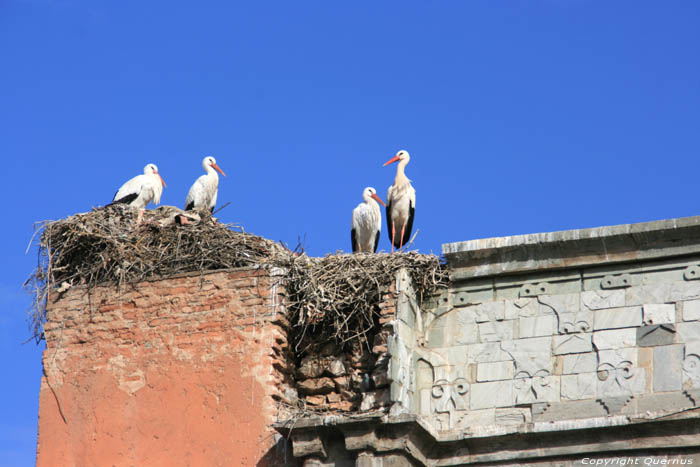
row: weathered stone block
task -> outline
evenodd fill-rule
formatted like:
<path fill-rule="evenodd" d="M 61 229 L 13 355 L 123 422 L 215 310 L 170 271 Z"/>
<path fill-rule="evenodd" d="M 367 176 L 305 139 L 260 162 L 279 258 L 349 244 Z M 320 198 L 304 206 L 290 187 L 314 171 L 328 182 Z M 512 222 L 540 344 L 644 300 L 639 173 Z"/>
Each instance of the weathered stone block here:
<path fill-rule="evenodd" d="M 500 343 L 496 342 L 491 343 L 477 344 L 473 344 L 469 346 L 469 362 L 477 363 L 488 362 L 492 362 L 512 360 L 512 357 L 501 349 Z"/>
<path fill-rule="evenodd" d="M 501 425 L 517 425 L 531 422 L 532 417 L 530 408 L 521 408 L 518 407 L 514 408 L 501 408 L 495 409 L 495 423 Z"/>
<path fill-rule="evenodd" d="M 593 352 L 586 353 L 563 355 L 562 374 L 590 373 L 595 372 L 597 368 L 597 355 Z"/>
<path fill-rule="evenodd" d="M 638 306 L 628 307 L 609 309 L 596 311 L 594 314 L 594 330 L 612 329 L 634 327 L 638 326 L 642 324 L 642 308 Z"/>
<path fill-rule="evenodd" d="M 673 412 L 689 408 L 693 406 L 690 400 L 681 392 L 677 392 L 675 393 L 642 395 L 637 398 L 637 409 L 638 413 L 644 413 Z"/>
<path fill-rule="evenodd" d="M 586 373 L 567 375 L 561 375 L 561 398 L 567 400 L 575 400 L 590 399 L 596 397 L 597 375 L 595 372 Z"/>
<path fill-rule="evenodd" d="M 670 301 L 671 289 L 671 283 L 656 283 L 635 287 L 630 287 L 625 290 L 625 302 L 627 306 L 650 304 L 657 303 L 665 303 Z"/>
<path fill-rule="evenodd" d="M 469 350 L 470 346 L 455 346 L 437 349 L 432 350 L 433 355 L 439 356 L 442 360 L 442 364 L 455 365 L 460 365 L 468 363 L 470 361 L 469 356 Z"/>
<path fill-rule="evenodd" d="M 477 323 L 492 321 L 503 320 L 505 315 L 505 303 L 502 299 L 498 301 L 488 302 L 480 304 L 475 307 L 475 319 Z"/>
<path fill-rule="evenodd" d="M 427 334 L 427 342 L 429 348 L 435 348 L 444 347 L 446 344 L 446 335 L 447 331 L 445 327 L 438 327 L 432 326 L 429 330 Z"/>
<path fill-rule="evenodd" d="M 700 300 L 691 300 L 683 302 L 683 321 L 700 321 Z"/>
<path fill-rule="evenodd" d="M 460 413 L 457 423 L 458 426 L 468 431 L 472 427 L 486 426 L 495 424 L 495 408 L 487 408 L 489 409 L 471 410 Z"/>
<path fill-rule="evenodd" d="M 535 298 L 523 298 L 515 300 L 505 300 L 505 319 L 515 319 L 519 317 L 533 317 L 539 315 L 539 304 Z"/>
<path fill-rule="evenodd" d="M 653 358 L 653 392 L 677 391 L 681 389 L 682 383 L 682 373 L 684 345 L 671 345 L 655 347 Z"/>
<path fill-rule="evenodd" d="M 624 328 L 622 329 L 599 331 L 593 333 L 593 343 L 598 350 L 611 349 L 618 349 L 626 347 L 633 347 L 636 343 L 636 328 Z"/>
<path fill-rule="evenodd" d="M 540 314 L 544 314 L 553 312 L 557 314 L 566 313 L 574 313 L 579 311 L 580 307 L 580 293 L 568 293 L 570 294 L 548 295 L 542 295 L 537 297 L 540 304 Z"/>
<path fill-rule="evenodd" d="M 462 309 L 459 309 L 456 313 L 456 325 L 454 329 L 449 328 L 445 329 L 448 334 L 448 342 L 458 345 L 470 344 L 478 342 L 478 329 L 473 316 L 465 316 Z M 451 339 L 448 333 L 452 333 Z"/>
<path fill-rule="evenodd" d="M 552 337 L 544 337 L 521 339 L 510 341 L 505 341 L 501 343 L 502 350 L 510 355 L 514 361 L 516 371 L 525 371 L 533 374 L 540 370 L 545 370 L 550 373 L 552 372 L 553 361 L 551 351 Z"/>
<path fill-rule="evenodd" d="M 477 376 L 476 378 L 478 382 L 482 382 L 512 379 L 514 374 L 514 365 L 512 361 L 505 361 L 503 362 L 481 363 L 477 364 Z"/>
<path fill-rule="evenodd" d="M 592 350 L 591 338 L 592 334 L 590 333 L 579 333 L 575 334 L 559 335 L 553 337 L 553 353 L 557 355 L 588 352 Z"/>
<path fill-rule="evenodd" d="M 678 336 L 679 342 L 684 342 L 686 343 L 700 341 L 700 322 L 683 322 L 677 324 L 676 329 Z"/>
<path fill-rule="evenodd" d="M 625 307 L 625 292 L 622 288 L 615 290 L 597 290 L 585 291 L 581 293 L 581 299 L 582 309 L 595 310 L 610 308 Z"/>
<path fill-rule="evenodd" d="M 514 328 L 515 320 L 509 320 L 507 321 L 490 321 L 478 324 L 479 340 L 481 342 L 499 342 L 507 340 L 512 340 L 514 336 Z"/>
<path fill-rule="evenodd" d="M 607 415 L 607 413 L 601 404 L 595 401 L 596 400 L 581 400 L 547 404 L 544 409 L 537 412 L 533 411 L 533 422 L 544 422 L 601 417 Z"/>
<path fill-rule="evenodd" d="M 544 315 L 546 316 L 524 317 L 519 318 L 518 337 L 523 338 L 543 336 L 549 336 L 554 333 L 556 320 L 554 315 Z"/>
<path fill-rule="evenodd" d="M 672 324 L 659 324 L 655 325 L 637 327 L 637 345 L 641 347 L 648 347 L 672 344 L 675 339 L 675 326 Z"/>
<path fill-rule="evenodd" d="M 676 309 L 675 304 L 645 304 L 643 307 L 643 321 L 645 325 L 662 324 L 671 324 L 676 322 Z"/>
<path fill-rule="evenodd" d="M 700 298 L 700 281 L 680 281 L 671 283 L 671 289 L 668 301 L 679 301 Z"/>
<path fill-rule="evenodd" d="M 514 405 L 513 383 L 512 379 L 507 381 L 502 381 L 479 383 L 472 384 L 470 387 L 471 391 L 470 398 L 470 410 L 498 407 L 508 407 Z"/>

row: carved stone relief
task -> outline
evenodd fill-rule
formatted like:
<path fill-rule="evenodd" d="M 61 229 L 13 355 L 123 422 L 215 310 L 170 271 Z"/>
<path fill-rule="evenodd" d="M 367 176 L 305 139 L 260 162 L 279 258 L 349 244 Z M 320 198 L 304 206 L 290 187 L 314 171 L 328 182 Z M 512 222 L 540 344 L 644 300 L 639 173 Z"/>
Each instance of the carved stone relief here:
<path fill-rule="evenodd" d="M 687 388 L 691 388 L 700 387 L 700 355 L 692 353 L 690 354 L 686 354 L 683 364 L 683 385 Z"/>
<path fill-rule="evenodd" d="M 643 370 L 636 368 L 636 349 L 629 349 L 625 351 L 599 351 L 598 356 L 597 379 L 598 379 L 597 390 L 597 394 L 602 399 L 612 397 L 627 395 L 643 391 Z"/>
<path fill-rule="evenodd" d="M 526 371 L 521 371 L 516 374 L 514 379 L 515 399 L 516 404 L 550 401 L 556 399 L 557 392 L 554 385 L 549 371 L 543 369 L 531 374 Z"/>
<path fill-rule="evenodd" d="M 456 411 L 463 411 L 467 409 L 468 403 L 465 399 L 468 392 L 469 386 L 466 379 L 460 376 L 454 377 L 449 377 L 437 379 L 432 386 L 431 393 L 433 400 L 433 411 L 437 414 L 447 414 L 447 423 L 441 420 L 442 429 L 451 429 L 455 428 L 457 418 Z"/>

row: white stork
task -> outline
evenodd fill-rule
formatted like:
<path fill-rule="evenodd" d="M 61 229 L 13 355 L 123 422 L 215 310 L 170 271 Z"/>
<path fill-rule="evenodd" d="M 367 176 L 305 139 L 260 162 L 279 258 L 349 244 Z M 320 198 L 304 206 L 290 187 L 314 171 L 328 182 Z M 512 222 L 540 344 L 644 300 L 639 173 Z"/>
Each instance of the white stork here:
<path fill-rule="evenodd" d="M 207 156 L 202 160 L 202 165 L 206 173 L 198 178 L 191 187 L 186 198 L 185 207 L 186 211 L 197 209 L 208 209 L 212 214 L 217 200 L 219 178 L 216 171 L 225 176 L 225 174 L 219 167 L 213 157 Z"/>
<path fill-rule="evenodd" d="M 352 249 L 353 253 L 362 252 L 376 252 L 379 242 L 381 227 L 381 214 L 379 206 L 377 202 L 385 206 L 384 202 L 376 195 L 376 190 L 372 187 L 368 187 L 363 190 L 363 202 L 359 204 L 352 212 L 351 233 Z"/>
<path fill-rule="evenodd" d="M 398 250 L 409 241 L 413 225 L 415 208 L 415 191 L 406 175 L 404 171 L 406 166 L 410 160 L 410 156 L 408 152 L 404 150 L 400 150 L 395 156 L 384 164 L 385 166 L 398 161 L 395 179 L 393 185 L 389 187 L 387 195 L 386 214 L 388 230 L 388 234 L 392 243 L 392 252 L 395 246 Z"/>
<path fill-rule="evenodd" d="M 153 201 L 155 204 L 159 204 L 163 188 L 166 184 L 161 177 L 155 164 L 150 163 L 144 167 L 144 174 L 136 176 L 125 183 L 119 188 L 114 197 L 111 204 L 128 204 L 143 210 L 149 202 Z M 140 220 L 142 213 L 139 213 Z"/>

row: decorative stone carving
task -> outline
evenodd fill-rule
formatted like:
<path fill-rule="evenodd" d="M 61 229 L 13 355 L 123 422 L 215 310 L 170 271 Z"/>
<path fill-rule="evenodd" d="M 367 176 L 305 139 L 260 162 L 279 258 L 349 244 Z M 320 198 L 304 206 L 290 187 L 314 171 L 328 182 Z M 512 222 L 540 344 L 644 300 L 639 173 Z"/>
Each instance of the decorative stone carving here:
<path fill-rule="evenodd" d="M 700 387 L 700 356 L 696 354 L 687 354 L 683 362 L 683 383 L 685 387 Z"/>
<path fill-rule="evenodd" d="M 631 287 L 632 283 L 632 277 L 628 274 L 621 274 L 619 275 L 608 275 L 603 278 L 600 283 L 601 289 L 611 289 Z"/>
<path fill-rule="evenodd" d="M 556 398 L 556 391 L 552 383 L 549 371 L 543 369 L 531 374 L 525 371 L 521 371 L 516 374 L 514 379 L 515 403 L 519 404 L 546 401 L 550 401 Z"/>
<path fill-rule="evenodd" d="M 596 401 L 606 410 L 609 415 L 619 414 L 625 406 L 635 397 L 631 395 L 627 395 L 625 396 L 610 397 L 603 399 L 597 399 Z"/>
<path fill-rule="evenodd" d="M 544 295 L 538 297 L 538 302 L 551 310 L 557 318 L 557 328 L 559 334 L 566 334 L 589 331 L 592 327 L 592 315 L 590 311 L 580 312 L 580 298 L 579 294 L 563 294 L 559 295 Z"/>
<path fill-rule="evenodd" d="M 635 363 L 632 359 L 630 352 L 619 352 L 610 351 L 608 352 L 599 352 L 599 364 L 597 370 L 598 385 L 597 386 L 597 395 L 605 397 L 612 397 L 634 393 L 636 388 L 638 374 L 634 367 Z M 633 353 L 635 349 L 631 349 Z"/>
<path fill-rule="evenodd" d="M 700 279 L 700 266 L 696 265 L 692 265 L 687 267 L 683 273 L 683 278 L 688 281 L 692 280 L 696 280 Z"/>
<path fill-rule="evenodd" d="M 455 411 L 462 411 L 467 409 L 467 404 L 464 398 L 468 391 L 469 386 L 465 378 L 459 377 L 452 380 L 442 379 L 435 381 L 432 387 L 432 392 L 434 412 L 438 414 L 444 413 L 448 414 L 448 422 L 450 430 L 454 428 L 456 422 Z"/>
<path fill-rule="evenodd" d="M 550 289 L 550 285 L 546 282 L 542 282 L 537 284 L 528 283 L 521 286 L 519 293 L 519 297 L 535 297 L 541 295 L 548 294 Z"/>

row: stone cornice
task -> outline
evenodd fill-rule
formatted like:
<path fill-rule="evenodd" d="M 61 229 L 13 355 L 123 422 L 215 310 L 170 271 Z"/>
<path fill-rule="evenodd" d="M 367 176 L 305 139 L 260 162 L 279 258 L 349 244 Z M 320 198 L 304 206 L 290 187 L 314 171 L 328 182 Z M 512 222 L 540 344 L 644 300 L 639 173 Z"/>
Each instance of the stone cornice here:
<path fill-rule="evenodd" d="M 554 232 L 481 239 L 444 244 L 442 251 L 454 275 L 453 279 L 566 268 L 617 263 L 685 255 L 700 252 L 700 216 L 649 222 Z"/>

